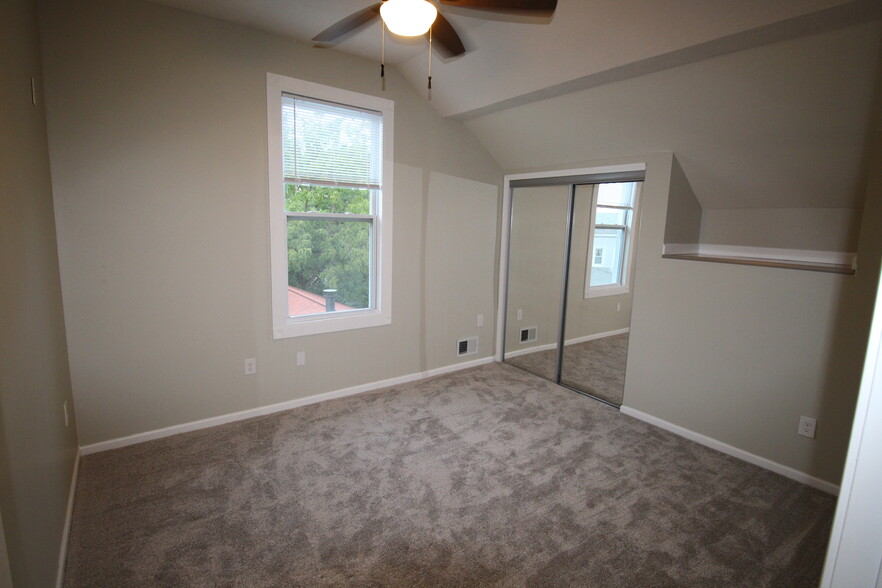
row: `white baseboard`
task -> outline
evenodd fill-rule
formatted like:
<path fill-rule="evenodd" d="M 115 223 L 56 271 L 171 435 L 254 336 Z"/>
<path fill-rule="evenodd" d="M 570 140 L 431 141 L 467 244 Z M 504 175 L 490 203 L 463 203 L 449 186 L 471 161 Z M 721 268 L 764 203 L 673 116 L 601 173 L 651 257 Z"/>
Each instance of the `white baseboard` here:
<path fill-rule="evenodd" d="M 72 474 L 66 510 L 65 519 L 59 553 L 59 557 L 56 581 L 56 588 L 61 588 L 63 583 L 64 573 L 65 566 L 74 505 L 81 451 L 78 449 L 76 453 Z"/>
<path fill-rule="evenodd" d="M 617 335 L 629 333 L 630 329 L 631 328 L 627 327 L 621 329 L 584 336 L 566 340 L 564 345 L 570 345 L 604 338 Z"/>
<path fill-rule="evenodd" d="M 492 363 L 495 361 L 493 357 L 486 357 L 475 360 L 450 365 L 407 376 L 405 381 L 412 381 L 429 378 L 441 375 Z M 384 384 L 379 386 L 375 386 L 371 389 L 386 387 L 388 385 Z"/>
<path fill-rule="evenodd" d="M 507 359 L 523 355 L 545 351 L 553 349 L 556 349 L 557 345 L 556 343 L 550 343 L 548 344 L 539 345 L 505 353 L 504 358 Z"/>
<path fill-rule="evenodd" d="M 198 430 L 287 410 L 320 402 L 349 396 L 462 370 L 494 362 L 493 356 L 450 365 L 430 370 L 369 383 L 274 404 L 181 424 L 87 445 L 80 447 L 80 455 L 86 455 L 123 447 L 182 433 Z"/>
<path fill-rule="evenodd" d="M 631 329 L 627 326 L 626 328 L 584 336 L 566 340 L 564 345 L 571 345 L 616 335 L 628 333 Z M 556 349 L 557 343 L 551 343 L 505 353 L 504 358 L 508 359 L 527 354 Z"/>
<path fill-rule="evenodd" d="M 623 405 L 619 408 L 622 413 L 666 430 L 710 448 L 779 474 L 832 495 L 837 496 L 839 492 L 839 486 L 784 465 L 740 449 L 715 439 L 674 424 L 649 414 Z"/>

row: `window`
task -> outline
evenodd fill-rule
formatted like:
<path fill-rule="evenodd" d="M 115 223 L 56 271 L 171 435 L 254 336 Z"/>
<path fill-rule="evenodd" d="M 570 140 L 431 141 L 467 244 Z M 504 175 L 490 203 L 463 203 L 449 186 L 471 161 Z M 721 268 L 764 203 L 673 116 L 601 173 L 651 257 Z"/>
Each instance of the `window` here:
<path fill-rule="evenodd" d="M 383 325 L 391 322 L 391 276 L 392 150 L 393 102 L 384 99 L 270 74 L 267 78 L 269 180 L 273 337 L 280 338 Z"/>
<path fill-rule="evenodd" d="M 586 271 L 585 298 L 628 293 L 634 249 L 635 220 L 640 182 L 620 182 L 593 185 L 591 222 L 588 252 L 593 251 L 593 256 L 589 256 L 589 263 Z"/>

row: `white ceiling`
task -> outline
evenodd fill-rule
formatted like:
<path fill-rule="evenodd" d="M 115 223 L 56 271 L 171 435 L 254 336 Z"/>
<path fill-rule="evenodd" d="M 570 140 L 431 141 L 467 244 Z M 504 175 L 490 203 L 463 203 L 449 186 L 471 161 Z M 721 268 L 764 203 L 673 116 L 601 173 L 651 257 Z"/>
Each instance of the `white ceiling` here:
<path fill-rule="evenodd" d="M 462 38 L 468 53 L 445 61 L 436 56 L 432 64 L 433 87 L 431 105 L 443 116 L 467 117 L 663 69 L 713 56 L 852 22 L 879 8 L 877 2 L 840 0 L 640 0 L 560 0 L 553 19 L 505 19 L 472 10 L 440 8 Z M 153 0 L 166 5 L 310 42 L 311 38 L 343 17 L 373 4 L 371 0 Z M 424 39 L 409 40 L 387 37 L 386 64 L 395 65 L 420 92 L 426 87 L 427 51 Z M 373 21 L 332 49 L 314 49 L 318 51 L 336 50 L 379 60 L 381 27 Z"/>

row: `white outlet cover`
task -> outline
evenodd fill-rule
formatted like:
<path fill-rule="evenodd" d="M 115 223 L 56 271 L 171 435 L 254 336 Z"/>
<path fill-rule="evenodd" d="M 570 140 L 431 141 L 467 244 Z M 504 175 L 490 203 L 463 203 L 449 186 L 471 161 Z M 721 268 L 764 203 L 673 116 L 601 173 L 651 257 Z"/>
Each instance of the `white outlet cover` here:
<path fill-rule="evenodd" d="M 256 358 L 249 358 L 245 360 L 245 375 L 251 375 L 256 374 Z"/>
<path fill-rule="evenodd" d="M 816 427 L 817 419 L 805 416 L 802 416 L 799 423 L 798 434 L 810 438 L 814 438 L 815 436 Z"/>

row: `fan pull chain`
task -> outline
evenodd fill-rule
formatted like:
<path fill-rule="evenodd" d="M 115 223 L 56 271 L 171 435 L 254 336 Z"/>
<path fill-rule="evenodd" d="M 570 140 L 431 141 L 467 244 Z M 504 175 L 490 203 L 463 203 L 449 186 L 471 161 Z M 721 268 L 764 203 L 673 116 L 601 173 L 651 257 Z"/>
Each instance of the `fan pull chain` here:
<path fill-rule="evenodd" d="M 385 90 L 385 35 L 386 27 L 385 22 L 382 22 L 381 27 L 381 60 L 380 75 L 382 82 L 382 89 Z"/>
<path fill-rule="evenodd" d="M 432 27 L 430 27 L 428 32 L 429 36 L 428 66 L 428 99 L 431 100 L 432 80 Z"/>

